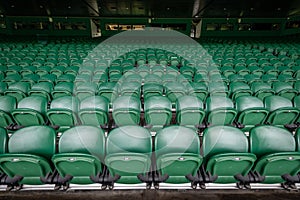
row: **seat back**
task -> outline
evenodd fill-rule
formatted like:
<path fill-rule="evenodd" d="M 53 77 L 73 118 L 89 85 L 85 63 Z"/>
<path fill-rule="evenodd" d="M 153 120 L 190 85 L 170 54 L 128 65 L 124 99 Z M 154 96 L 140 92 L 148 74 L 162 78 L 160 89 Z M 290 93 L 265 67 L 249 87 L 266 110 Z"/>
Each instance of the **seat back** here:
<path fill-rule="evenodd" d="M 9 125 L 14 123 L 14 121 L 11 115 L 11 112 L 17 107 L 17 103 L 16 98 L 15 98 L 11 96 L 0 96 L 0 127 L 7 127 Z"/>
<path fill-rule="evenodd" d="M 12 115 L 14 119 L 18 124 L 18 125 L 25 126 L 40 125 L 44 125 L 46 121 L 47 101 L 48 100 L 44 97 L 40 96 L 32 96 L 24 98 L 18 103 L 17 109 L 12 110 Z"/>
<path fill-rule="evenodd" d="M 204 119 L 205 115 L 205 113 L 203 109 L 203 103 L 198 97 L 194 96 L 182 96 L 177 99 L 176 104 L 176 115 L 177 123 L 181 125 L 187 126 L 193 128 L 197 125 L 201 125 Z"/>
<path fill-rule="evenodd" d="M 170 101 L 167 97 L 161 96 L 154 96 L 147 98 L 144 103 L 144 107 L 145 119 L 146 125 L 149 125 L 151 128 L 151 130 L 156 131 L 164 127 L 165 125 L 169 125 L 171 121 L 172 117 L 172 105 Z"/>
<path fill-rule="evenodd" d="M 108 116 L 109 104 L 108 100 L 105 97 L 101 96 L 91 96 L 82 100 L 80 103 L 79 113 L 78 114 L 81 122 L 86 125 L 94 125 L 96 126 L 103 125 L 107 124 L 108 120 Z"/>
<path fill-rule="evenodd" d="M 259 158 L 255 166 L 254 171 L 256 171 L 261 175 L 265 177 L 264 183 L 280 183 L 284 182 L 282 175 L 288 174 L 292 176 L 296 175 L 300 170 L 300 152 L 296 152 L 296 143 L 294 138 L 292 134 L 287 130 L 283 128 L 272 126 L 266 126 L 253 127 L 250 132 L 250 152 L 254 153 Z"/>
<path fill-rule="evenodd" d="M 114 121 L 115 121 L 116 125 L 120 126 L 125 125 L 135 125 L 140 123 L 141 101 L 137 97 L 131 96 L 120 96 L 114 100 L 113 103 L 113 109 L 112 113 Z"/>
<path fill-rule="evenodd" d="M 92 126 L 87 126 L 77 126 L 69 129 L 64 132 L 60 138 L 58 146 L 59 153 L 53 156 L 52 160 L 56 168 L 61 176 L 64 177 L 67 175 L 73 176 L 71 183 L 83 184 L 87 184 L 92 183 L 89 176 L 96 176 L 97 174 L 102 172 L 102 166 L 101 161 L 104 161 L 105 149 L 105 141 L 104 132 L 99 128 Z"/>
<path fill-rule="evenodd" d="M 184 183 L 189 182 L 185 176 L 190 174 L 194 176 L 199 168 L 202 162 L 202 158 L 200 155 L 200 141 L 198 136 L 194 130 L 181 126 L 171 126 L 160 130 L 155 137 L 155 147 L 156 165 L 157 169 L 162 176 L 169 175 L 169 178 L 165 181 L 171 183 Z"/>
<path fill-rule="evenodd" d="M 234 127 L 226 126 L 213 126 L 206 129 L 203 134 L 203 140 L 202 144 L 203 154 L 205 162 L 205 170 L 213 175 L 219 176 L 216 182 L 224 183 L 228 183 L 237 182 L 234 177 L 235 175 L 240 174 L 244 176 L 248 174 L 252 167 L 256 159 L 255 155 L 249 153 L 249 147 L 248 140 L 244 133 L 240 130 Z"/>
<path fill-rule="evenodd" d="M 51 165 L 50 160 L 56 150 L 55 145 L 56 135 L 55 131 L 51 128 L 46 126 L 32 126 L 24 128 L 17 131 L 9 138 L 8 145 L 8 153 L 0 155 L 0 165 L 3 170 L 8 176 L 13 177 L 17 175 L 22 176 L 23 178 L 20 183 L 25 184 L 34 184 L 32 185 L 42 184 L 40 177 L 46 177 L 47 173 L 51 173 L 53 170 Z"/>
<path fill-rule="evenodd" d="M 139 179 L 136 176 L 140 174 L 144 175 L 149 172 L 151 163 L 152 141 L 150 132 L 146 129 L 138 126 L 123 126 L 112 130 L 109 134 L 107 138 L 106 147 L 106 154 L 105 163 L 109 170 L 111 176 L 119 175 L 122 177 L 117 181 L 120 183 L 140 183 Z"/>

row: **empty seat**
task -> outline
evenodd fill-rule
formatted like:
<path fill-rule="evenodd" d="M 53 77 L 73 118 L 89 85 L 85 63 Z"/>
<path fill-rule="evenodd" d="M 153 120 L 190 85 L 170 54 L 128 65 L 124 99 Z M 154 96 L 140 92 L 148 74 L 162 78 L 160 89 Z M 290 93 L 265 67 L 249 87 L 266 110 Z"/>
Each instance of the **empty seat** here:
<path fill-rule="evenodd" d="M 98 91 L 98 88 L 96 84 L 94 83 L 89 82 L 85 83 L 82 83 L 77 86 L 75 90 L 74 95 L 80 100 L 82 100 L 86 98 L 86 97 L 95 96 Z"/>
<path fill-rule="evenodd" d="M 226 126 L 212 126 L 204 130 L 203 137 L 202 147 L 203 151 L 203 156 L 205 160 L 204 167 L 206 172 L 208 172 L 213 176 L 217 175 L 216 183 L 234 183 L 239 181 L 233 176 L 240 174 L 243 176 L 247 175 L 250 171 L 256 159 L 255 155 L 249 152 L 249 147 L 248 140 L 244 133 L 240 130 L 234 127 Z"/>
<path fill-rule="evenodd" d="M 205 83 L 197 82 L 192 82 L 187 89 L 188 91 L 188 95 L 197 96 L 201 101 L 205 101 L 208 95 L 207 86 Z"/>
<path fill-rule="evenodd" d="M 146 129 L 142 127 L 136 126 L 124 126 L 117 128 L 113 129 L 109 134 L 107 138 L 106 147 L 106 153 L 105 164 L 108 168 L 111 176 L 119 175 L 120 179 L 116 182 L 121 183 L 132 184 L 141 182 L 137 176 L 140 175 L 147 175 L 148 172 L 150 172 L 151 163 L 152 145 L 152 140 L 150 132 Z"/>
<path fill-rule="evenodd" d="M 263 183 L 280 183 L 284 182 L 282 176 L 287 174 L 292 176 L 296 175 L 299 171 L 300 161 L 300 152 L 296 152 L 296 144 L 295 140 L 293 136 L 290 132 L 285 129 L 277 127 L 271 126 L 260 126 L 253 128 L 250 132 L 250 152 L 255 154 L 258 159 L 252 171 L 257 172 L 264 177 Z"/>
<path fill-rule="evenodd" d="M 51 162 L 51 158 L 54 154 L 56 150 L 55 145 L 56 136 L 55 132 L 52 128 L 45 126 L 31 126 L 29 127 L 23 128 L 17 131 L 9 138 L 8 145 L 8 153 L 0 155 L 0 164 L 1 168 L 8 176 L 12 178 L 16 176 L 22 177 L 22 180 L 20 180 L 16 183 L 11 183 L 16 185 L 19 184 L 27 184 L 36 185 L 43 184 L 41 181 L 41 177 L 45 177 L 49 174 L 53 172 L 53 168 Z"/>
<path fill-rule="evenodd" d="M 108 100 L 104 97 L 100 96 L 91 96 L 82 100 L 80 103 L 79 111 L 78 115 L 82 124 L 89 125 L 99 126 L 103 126 L 107 124 L 109 119 L 108 116 L 109 104 Z"/>
<path fill-rule="evenodd" d="M 289 83 L 285 82 L 274 82 L 272 86 L 276 94 L 277 95 L 282 96 L 289 99 L 290 100 L 291 100 L 298 94 L 297 90 L 294 89 Z"/>
<path fill-rule="evenodd" d="M 53 89 L 53 84 L 49 82 L 39 82 L 41 83 L 37 83 L 32 86 L 28 93 L 29 96 L 38 96 L 45 97 L 49 102 L 51 99 L 51 93 Z"/>
<path fill-rule="evenodd" d="M 17 101 L 20 101 L 21 99 L 26 97 L 28 92 L 30 88 L 30 84 L 25 82 L 16 82 L 18 83 L 14 83 L 10 85 L 9 85 L 8 89 L 4 92 L 4 94 L 10 96 L 15 97 Z"/>
<path fill-rule="evenodd" d="M 168 179 L 163 182 L 170 183 L 175 183 L 177 184 L 190 182 L 185 176 L 190 175 L 195 176 L 203 160 L 200 154 L 200 140 L 196 132 L 191 129 L 185 127 L 179 126 L 171 126 L 158 131 L 155 137 L 155 145 L 156 169 L 161 176 L 165 176 L 168 175 Z"/>
<path fill-rule="evenodd" d="M 72 96 L 73 94 L 73 83 L 69 82 L 61 82 L 57 84 L 54 87 L 53 91 L 51 93 L 53 99 L 65 96 Z"/>
<path fill-rule="evenodd" d="M 210 82 L 208 85 L 208 91 L 210 96 L 217 96 L 215 95 L 223 96 L 227 96 L 229 92 L 228 89 L 227 85 L 223 82 Z"/>
<path fill-rule="evenodd" d="M 249 96 L 243 96 L 236 99 L 236 109 L 238 113 L 236 120 L 238 124 L 238 128 L 240 125 L 243 131 L 248 131 L 252 128 L 258 125 L 264 124 L 265 121 L 269 113 L 269 112 L 264 106 L 264 104 L 262 100 L 257 97 Z"/>
<path fill-rule="evenodd" d="M 215 95 L 207 98 L 206 103 L 207 119 L 206 119 L 208 124 L 213 125 L 219 125 L 232 124 L 235 119 L 237 112 L 234 107 L 234 105 L 231 99 L 227 97 Z"/>
<path fill-rule="evenodd" d="M 135 125 L 140 123 L 141 104 L 140 99 L 133 96 L 119 96 L 113 101 L 112 106 L 112 110 L 113 108 L 112 114 L 114 121 L 117 126 L 130 125 Z"/>
<path fill-rule="evenodd" d="M 141 84 L 138 82 L 126 82 L 129 80 L 127 80 L 122 83 L 121 83 L 119 87 L 119 91 L 120 95 L 134 96 L 135 97 L 140 98 L 141 88 Z"/>
<path fill-rule="evenodd" d="M 108 99 L 109 102 L 112 102 L 118 95 L 118 87 L 116 83 L 107 82 L 107 83 L 100 84 L 98 90 L 98 95 L 102 96 Z"/>
<path fill-rule="evenodd" d="M 167 83 L 165 86 L 165 88 L 166 92 L 165 90 L 166 95 L 172 103 L 173 104 L 175 105 L 175 103 L 177 99 L 178 98 L 185 95 L 186 94 L 186 90 L 187 90 L 183 84 L 176 82 L 170 82 L 172 83 Z"/>
<path fill-rule="evenodd" d="M 270 84 L 261 82 L 253 82 L 251 85 L 251 90 L 253 91 L 254 95 L 255 96 L 261 99 L 262 100 L 264 100 L 265 97 L 275 95 L 275 91 L 272 89 Z"/>
<path fill-rule="evenodd" d="M 51 102 L 49 110 L 47 112 L 47 116 L 49 120 L 52 125 L 59 126 L 59 131 L 63 131 L 71 127 L 72 126 L 79 124 L 79 120 L 77 118 L 78 107 L 79 105 L 78 100 L 76 97 L 68 96 L 63 96 L 65 97 L 60 97 L 55 99 Z"/>
<path fill-rule="evenodd" d="M 45 125 L 47 121 L 46 119 L 47 103 L 48 103 L 46 98 L 45 97 L 37 96 L 32 96 L 24 98 L 18 102 L 17 109 L 12 110 L 12 115 L 17 124 L 21 126 L 22 126 Z"/>
<path fill-rule="evenodd" d="M 205 113 L 203 105 L 203 103 L 198 97 L 194 96 L 182 96 L 177 99 L 176 104 L 176 116 L 177 124 L 185 126 L 192 128 L 197 128 L 202 124 L 205 117 Z"/>
<path fill-rule="evenodd" d="M 148 127 L 153 131 L 157 131 L 165 126 L 170 124 L 172 117 L 172 105 L 170 101 L 167 97 L 161 96 L 153 96 L 146 99 L 145 100 L 144 104 L 145 122 Z"/>
<path fill-rule="evenodd" d="M 0 96 L 0 127 L 6 127 L 13 124 L 14 122 L 13 117 L 12 119 L 11 113 L 17 106 L 17 102 L 15 98 L 10 96 Z"/>
<path fill-rule="evenodd" d="M 234 82 L 232 83 L 231 83 L 229 87 L 230 93 L 230 95 L 231 99 L 236 100 L 238 97 L 243 96 L 251 96 L 253 92 L 252 91 L 249 86 L 245 83 L 239 82 Z"/>
<path fill-rule="evenodd" d="M 143 92 L 143 96 L 145 100 L 146 99 L 153 96 L 162 96 L 164 91 L 164 87 L 160 84 L 156 83 L 145 83 L 142 88 Z"/>
<path fill-rule="evenodd" d="M 89 176 L 96 176 L 102 173 L 103 165 L 105 153 L 105 143 L 104 132 L 99 128 L 92 126 L 76 126 L 65 131 L 62 135 L 59 140 L 58 147 L 58 153 L 53 156 L 52 160 L 61 177 L 64 178 L 68 175 L 73 177 L 67 182 L 78 184 L 88 184 L 93 183 Z"/>
<path fill-rule="evenodd" d="M 279 126 L 290 125 L 294 124 L 294 123 L 297 118 L 299 114 L 299 110 L 298 109 L 293 107 L 293 103 L 288 99 L 284 97 L 278 96 L 270 96 L 265 98 L 264 103 L 265 107 L 270 113 L 267 118 L 266 123 Z"/>

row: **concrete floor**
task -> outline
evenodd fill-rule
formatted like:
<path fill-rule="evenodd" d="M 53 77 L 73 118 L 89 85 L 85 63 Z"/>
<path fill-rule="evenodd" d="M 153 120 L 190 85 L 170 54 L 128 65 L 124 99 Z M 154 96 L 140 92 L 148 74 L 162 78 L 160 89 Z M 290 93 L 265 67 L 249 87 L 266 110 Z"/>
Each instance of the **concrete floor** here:
<path fill-rule="evenodd" d="M 126 199 L 131 200 L 133 199 L 138 200 L 149 200 L 154 199 L 163 200 L 184 200 L 191 199 L 232 200 L 246 199 L 249 200 L 258 200 L 262 199 L 275 200 L 300 199 L 300 192 L 295 191 L 275 190 L 195 190 L 197 191 L 189 190 L 117 190 L 111 191 L 105 190 L 107 191 L 65 191 L 67 192 L 59 191 L 29 191 L 7 192 L 0 192 L 0 200 L 9 200 L 13 199 L 20 200 L 46 200 L 50 199 L 63 200 L 75 200 L 96 199 L 107 200 L 105 199 L 114 200 Z"/>

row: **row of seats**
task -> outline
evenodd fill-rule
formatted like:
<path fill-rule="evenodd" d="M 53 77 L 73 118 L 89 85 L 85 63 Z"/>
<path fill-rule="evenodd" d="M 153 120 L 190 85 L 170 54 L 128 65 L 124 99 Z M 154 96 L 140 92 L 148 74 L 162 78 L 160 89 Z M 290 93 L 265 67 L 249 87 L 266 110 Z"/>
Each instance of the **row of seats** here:
<path fill-rule="evenodd" d="M 19 130 L 9 138 L 4 129 L 0 129 L 1 147 L 0 161 L 1 177 L 1 184 L 9 184 L 9 189 L 18 188 L 23 184 L 37 185 L 49 183 L 56 184 L 57 188 L 63 185 L 66 190 L 69 183 L 84 184 L 101 183 L 104 189 L 108 186 L 112 189 L 115 183 L 133 184 L 142 182 L 147 183 L 147 188 L 151 188 L 152 183 L 157 189 L 161 182 L 176 184 L 191 182 L 193 188 L 197 188 L 198 183 L 202 189 L 206 183 L 238 183 L 239 188 L 250 187 L 250 183 L 284 183 L 284 187 L 293 187 L 295 183 L 299 183 L 300 159 L 300 128 L 296 132 L 295 138 L 287 129 L 264 125 L 253 128 L 250 132 L 249 140 L 242 131 L 236 128 L 227 126 L 213 126 L 205 129 L 201 144 L 199 137 L 192 129 L 180 126 L 170 126 L 159 131 L 155 137 L 153 144 L 151 134 L 147 129 L 137 126 L 126 126 L 114 129 L 110 132 L 106 138 L 102 129 L 92 126 L 76 126 L 65 131 L 59 139 L 57 150 L 55 145 L 56 137 L 55 131 L 51 128 L 46 126 L 35 126 L 24 128 Z M 200 145 L 203 153 L 200 153 Z"/>

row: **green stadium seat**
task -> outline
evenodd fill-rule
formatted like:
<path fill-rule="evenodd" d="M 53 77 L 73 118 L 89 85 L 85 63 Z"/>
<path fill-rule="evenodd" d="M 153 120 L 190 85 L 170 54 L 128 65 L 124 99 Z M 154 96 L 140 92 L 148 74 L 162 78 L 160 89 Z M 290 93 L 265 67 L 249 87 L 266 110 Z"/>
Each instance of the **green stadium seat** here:
<path fill-rule="evenodd" d="M 202 124 L 205 117 L 205 113 L 203 103 L 198 97 L 194 96 L 189 96 L 185 96 L 179 97 L 176 102 L 176 116 L 177 124 L 191 128 L 196 129 L 198 129 Z"/>
<path fill-rule="evenodd" d="M 51 163 L 51 158 L 56 151 L 55 144 L 56 136 L 55 132 L 52 128 L 45 126 L 30 126 L 16 131 L 9 139 L 8 144 L 8 153 L 2 154 L 0 156 L 0 165 L 5 174 L 12 178 L 18 176 L 23 178 L 15 183 L 10 184 L 21 186 L 17 184 L 42 185 L 41 177 L 45 177 L 54 170 Z"/>
<path fill-rule="evenodd" d="M 236 103 L 235 103 L 238 114 L 236 121 L 238 124 L 238 128 L 240 125 L 243 131 L 248 131 L 252 128 L 258 125 L 264 124 L 265 121 L 269 113 L 270 112 L 266 109 L 265 109 L 263 101 L 256 97 L 250 96 L 243 96 L 236 99 Z"/>
<path fill-rule="evenodd" d="M 26 97 L 19 101 L 16 109 L 14 109 L 11 113 L 16 123 L 21 126 L 27 126 L 42 125 L 46 125 L 47 120 L 46 119 L 47 103 L 48 103 L 46 98 L 45 97 L 37 96 L 29 96 L 31 97 Z"/>
<path fill-rule="evenodd" d="M 91 96 L 84 99 L 80 102 L 80 105 L 78 115 L 82 124 L 86 125 L 103 126 L 107 124 L 109 120 L 108 115 L 109 108 L 109 104 L 108 100 L 104 97 L 100 96 Z"/>
<path fill-rule="evenodd" d="M 8 89 L 4 92 L 5 95 L 15 97 L 18 102 L 21 100 L 21 99 L 26 97 L 30 88 L 30 84 L 25 82 L 17 82 L 15 83 L 14 83 L 10 85 L 9 85 Z"/>
<path fill-rule="evenodd" d="M 119 96 L 113 101 L 112 106 L 112 114 L 114 121 L 117 126 L 132 125 L 138 125 L 140 122 L 141 106 L 141 102 L 139 98 L 132 96 Z"/>
<path fill-rule="evenodd" d="M 9 126 L 14 124 L 14 121 L 11 115 L 11 113 L 17 106 L 17 102 L 15 98 L 10 96 L 0 96 L 0 127 L 4 127 L 5 128 Z"/>
<path fill-rule="evenodd" d="M 124 80 L 124 82 L 120 84 L 119 89 L 120 96 L 133 96 L 139 98 L 140 98 L 141 94 L 141 83 L 137 82 L 133 82 L 133 81 L 128 82 L 127 78 L 125 82 Z"/>
<path fill-rule="evenodd" d="M 31 87 L 31 88 L 28 93 L 29 96 L 38 96 L 45 97 L 49 102 L 51 99 L 51 93 L 53 90 L 53 84 L 49 82 L 40 82 L 35 84 Z"/>
<path fill-rule="evenodd" d="M 208 91 L 210 96 L 217 96 L 215 95 L 222 96 L 228 96 L 229 93 L 227 85 L 223 82 L 210 82 L 208 85 Z"/>
<path fill-rule="evenodd" d="M 107 83 L 103 83 L 99 85 L 98 91 L 98 95 L 102 96 L 106 98 L 107 98 L 110 103 L 118 96 L 118 85 L 116 83 L 108 82 Z"/>
<path fill-rule="evenodd" d="M 230 93 L 230 97 L 232 100 L 236 100 L 238 97 L 245 96 L 250 96 L 252 95 L 252 91 L 249 86 L 248 84 L 240 82 L 232 82 L 234 83 L 230 83 L 229 89 Z"/>
<path fill-rule="evenodd" d="M 297 90 L 294 89 L 289 83 L 283 82 L 274 82 L 272 86 L 272 87 L 274 90 L 276 94 L 276 95 L 284 97 L 289 99 L 290 100 L 291 100 L 298 94 Z"/>
<path fill-rule="evenodd" d="M 0 96 L 4 95 L 4 91 L 5 92 L 7 88 L 7 84 L 4 82 L 0 82 Z"/>
<path fill-rule="evenodd" d="M 68 177 L 73 177 L 67 182 L 77 184 L 89 184 L 93 183 L 89 176 L 97 176 L 97 174 L 101 174 L 103 170 L 102 162 L 104 161 L 105 151 L 105 141 L 104 132 L 99 128 L 92 126 L 76 126 L 65 131 L 62 135 L 59 140 L 58 147 L 58 153 L 53 156 L 52 160 L 61 177 L 65 178 Z"/>
<path fill-rule="evenodd" d="M 163 75 L 165 71 L 165 67 L 162 65 L 158 65 L 154 66 L 151 68 L 152 74 L 156 75 L 160 77 L 162 77 L 162 75 Z"/>
<path fill-rule="evenodd" d="M 125 126 L 113 129 L 108 135 L 106 145 L 106 150 L 105 165 L 107 166 L 111 176 L 114 177 L 119 174 L 120 178 L 117 182 L 129 184 L 142 183 L 137 176 L 140 175 L 146 176 L 150 172 L 151 164 L 152 144 L 152 140 L 150 132 L 146 129 L 142 127 L 136 126 Z"/>
<path fill-rule="evenodd" d="M 50 107 L 47 112 L 47 116 L 51 124 L 55 126 L 59 126 L 59 131 L 63 131 L 75 125 L 79 125 L 79 119 L 78 121 L 77 115 L 79 104 L 78 100 L 76 97 L 68 96 L 63 96 L 65 97 L 60 97 L 55 99 L 51 101 Z"/>
<path fill-rule="evenodd" d="M 146 99 L 145 100 L 144 105 L 144 109 L 145 123 L 152 131 L 156 131 L 161 129 L 165 126 L 169 125 L 171 121 L 172 117 L 172 105 L 170 101 L 167 97 L 163 96 L 153 96 Z"/>
<path fill-rule="evenodd" d="M 296 151 L 296 144 L 295 140 L 293 136 L 290 132 L 285 129 L 277 127 L 271 126 L 266 125 L 253 128 L 250 132 L 250 152 L 256 155 L 258 159 L 253 169 L 254 172 L 258 172 L 264 179 L 263 183 L 271 184 L 272 183 L 284 183 L 283 175 L 287 174 L 292 176 L 296 175 L 299 171 L 300 159 L 300 153 Z"/>
<path fill-rule="evenodd" d="M 251 85 L 251 90 L 253 91 L 254 95 L 255 96 L 262 100 L 264 100 L 264 98 L 270 96 L 275 95 L 275 91 L 272 89 L 270 84 L 261 82 L 253 82 Z"/>
<path fill-rule="evenodd" d="M 91 82 L 85 82 L 87 83 L 82 83 L 77 86 L 74 92 L 74 94 L 80 101 L 86 98 L 86 97 L 95 96 L 97 94 L 98 90 L 98 88 L 96 84 Z"/>
<path fill-rule="evenodd" d="M 153 96 L 162 96 L 164 91 L 164 87 L 161 84 L 157 83 L 150 83 L 146 82 L 143 86 L 142 88 L 143 94 L 144 99 L 146 99 Z"/>
<path fill-rule="evenodd" d="M 208 95 L 207 86 L 205 83 L 197 82 L 191 82 L 187 90 L 187 94 L 193 96 L 197 96 L 200 100 L 204 102 L 206 99 Z"/>
<path fill-rule="evenodd" d="M 249 147 L 248 140 L 244 133 L 240 130 L 234 127 L 226 126 L 212 126 L 204 130 L 203 137 L 202 147 L 203 151 L 204 163 L 204 168 L 206 173 L 209 173 L 213 176 L 217 176 L 217 179 L 213 182 L 218 183 L 234 183 L 239 181 L 235 177 L 235 175 L 240 174 L 244 176 L 248 174 L 252 168 L 256 159 L 255 155 L 249 152 Z"/>
<path fill-rule="evenodd" d="M 39 66 L 35 71 L 35 73 L 41 77 L 45 75 L 50 74 L 51 68 L 52 67 L 46 66 Z"/>
<path fill-rule="evenodd" d="M 172 103 L 174 106 L 175 104 L 175 103 L 177 99 L 178 98 L 182 96 L 186 95 L 187 88 L 182 84 L 178 82 L 170 82 L 165 85 L 165 91 L 166 95 Z"/>
<path fill-rule="evenodd" d="M 74 89 L 73 83 L 69 82 L 61 82 L 57 84 L 54 87 L 54 88 L 51 93 L 53 99 L 54 99 L 65 96 L 72 96 L 73 94 L 73 87 Z"/>
<path fill-rule="evenodd" d="M 207 98 L 206 103 L 206 109 L 207 113 L 206 116 L 206 120 L 209 125 L 226 125 L 233 124 L 237 114 L 237 112 L 231 99 L 227 97 L 223 96 L 221 96 L 215 95 L 217 96 L 212 96 Z"/>
<path fill-rule="evenodd" d="M 169 177 L 163 182 L 177 184 L 191 182 L 185 176 L 190 175 L 195 176 L 203 160 L 200 154 L 200 140 L 196 132 L 191 129 L 185 127 L 179 126 L 171 126 L 165 128 L 161 130 L 156 134 L 154 143 L 155 149 L 156 165 L 156 169 L 160 175 L 165 176 L 167 175 Z"/>

